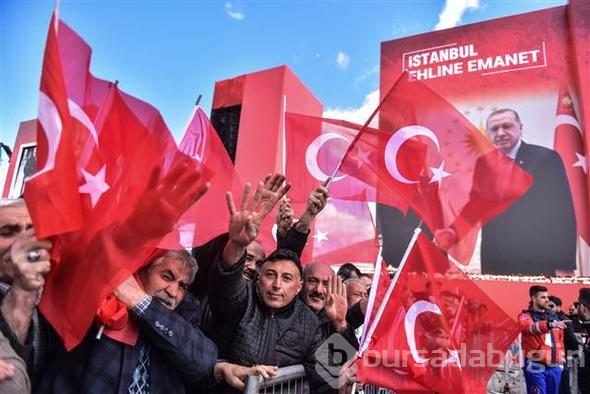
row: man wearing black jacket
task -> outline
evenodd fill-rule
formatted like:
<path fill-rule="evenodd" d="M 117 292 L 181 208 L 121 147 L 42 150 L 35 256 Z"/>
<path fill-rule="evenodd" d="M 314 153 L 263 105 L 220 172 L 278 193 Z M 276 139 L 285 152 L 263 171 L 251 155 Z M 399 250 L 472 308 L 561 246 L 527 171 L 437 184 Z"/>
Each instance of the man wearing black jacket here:
<path fill-rule="evenodd" d="M 567 357 L 572 354 L 578 354 L 576 353 L 572 353 L 578 351 L 579 344 L 575 336 L 574 330 L 572 322 L 568 322 L 565 330 L 564 331 L 564 344 Z M 548 297 L 549 303 L 548 307 L 556 314 L 559 320 L 564 321 L 568 321 L 571 319 L 562 310 L 562 300 L 556 296 L 552 295 Z M 566 362 L 562 373 L 559 391 L 560 394 L 570 394 L 571 390 L 569 382 L 570 380 L 570 374 L 571 368 L 570 363 L 571 361 L 566 359 Z"/>
<path fill-rule="evenodd" d="M 332 390 L 315 370 L 315 353 L 324 340 L 318 318 L 297 296 L 302 286 L 301 264 L 297 255 L 292 251 L 280 249 L 268 256 L 262 266 L 257 283 L 245 280 L 242 274 L 247 246 L 256 238 L 263 220 L 287 191 L 290 186 L 281 187 L 285 177 L 275 175 L 264 183 L 260 183 L 252 199 L 250 195 L 250 185 L 246 184 L 239 211 L 235 206 L 230 192 L 227 199 L 230 215 L 229 238 L 211 271 L 209 301 L 214 320 L 233 325 L 233 335 L 225 357 L 230 362 L 246 366 L 257 364 L 275 365 L 280 367 L 300 363 L 304 365 L 309 384 L 312 392 L 326 392 Z M 224 392 L 232 392 L 226 386 Z"/>

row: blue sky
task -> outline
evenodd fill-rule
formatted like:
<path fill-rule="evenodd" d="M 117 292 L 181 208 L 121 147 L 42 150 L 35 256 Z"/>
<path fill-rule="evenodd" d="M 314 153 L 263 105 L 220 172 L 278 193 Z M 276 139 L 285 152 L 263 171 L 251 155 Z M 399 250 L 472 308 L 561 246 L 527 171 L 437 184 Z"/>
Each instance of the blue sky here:
<path fill-rule="evenodd" d="M 181 137 L 184 125 L 198 94 L 203 94 L 202 106 L 209 113 L 215 81 L 284 64 L 288 65 L 322 102 L 331 116 L 357 118 L 374 105 L 377 95 L 380 42 L 462 24 L 471 23 L 565 4 L 565 1 L 494 1 L 488 0 L 386 1 L 173 1 L 78 1 L 61 1 L 60 17 L 82 36 L 93 47 L 92 72 L 98 77 L 120 81 L 120 87 L 127 92 L 151 103 L 160 109 L 177 140 Z M 37 95 L 43 50 L 54 1 L 25 1 L 3 0 L 0 5 L 0 141 L 12 146 L 19 122 L 36 117 Z"/>

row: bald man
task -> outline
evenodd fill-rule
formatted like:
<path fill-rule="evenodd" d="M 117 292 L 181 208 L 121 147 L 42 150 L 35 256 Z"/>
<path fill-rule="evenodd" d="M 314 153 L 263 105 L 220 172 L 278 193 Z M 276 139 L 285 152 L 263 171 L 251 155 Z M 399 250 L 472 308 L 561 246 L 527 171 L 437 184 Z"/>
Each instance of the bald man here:
<path fill-rule="evenodd" d="M 346 291 L 346 287 L 342 281 L 328 265 L 321 263 L 313 263 L 305 266 L 303 277 L 303 287 L 301 293 L 301 297 L 305 304 L 317 314 L 320 321 L 323 334 L 327 338 L 336 333 L 341 335 L 354 347 L 358 349 L 359 345 L 353 329 L 347 322 L 346 317 L 348 306 Z"/>

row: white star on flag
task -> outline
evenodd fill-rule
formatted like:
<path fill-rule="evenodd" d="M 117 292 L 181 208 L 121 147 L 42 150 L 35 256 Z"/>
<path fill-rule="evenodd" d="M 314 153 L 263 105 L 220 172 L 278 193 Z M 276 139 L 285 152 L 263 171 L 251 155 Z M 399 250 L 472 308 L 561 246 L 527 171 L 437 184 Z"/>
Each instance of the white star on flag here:
<path fill-rule="evenodd" d="M 431 178 L 429 183 L 432 183 L 437 182 L 440 188 L 442 181 L 442 179 L 451 175 L 451 174 L 447 172 L 444 170 L 444 166 L 445 162 L 443 160 L 442 162 L 438 168 L 433 167 L 429 167 L 433 173 L 432 178 Z"/>
<path fill-rule="evenodd" d="M 588 171 L 588 162 L 587 158 L 583 155 L 576 152 L 577 161 L 573 164 L 573 167 L 581 167 L 585 174 L 586 173 L 587 175 Z"/>
<path fill-rule="evenodd" d="M 370 157 L 371 152 L 367 151 L 364 151 L 360 146 L 356 148 L 358 149 L 357 150 L 355 158 L 358 162 L 358 168 L 359 168 L 364 164 L 370 164 L 369 155 Z"/>
<path fill-rule="evenodd" d="M 187 223 L 179 226 L 179 243 L 185 248 L 190 248 L 193 246 L 193 242 L 196 229 L 196 223 Z"/>
<path fill-rule="evenodd" d="M 318 243 L 320 243 L 324 241 L 328 241 L 328 236 L 327 238 L 328 232 L 323 232 L 319 229 L 316 229 L 316 234 L 312 236 Z"/>
<path fill-rule="evenodd" d="M 86 183 L 82 185 L 78 189 L 80 193 L 84 193 L 89 194 L 91 201 L 92 208 L 94 207 L 104 192 L 106 192 L 110 187 L 105 181 L 106 170 L 106 166 L 103 166 L 96 175 L 93 175 L 83 169 L 81 171 Z"/>

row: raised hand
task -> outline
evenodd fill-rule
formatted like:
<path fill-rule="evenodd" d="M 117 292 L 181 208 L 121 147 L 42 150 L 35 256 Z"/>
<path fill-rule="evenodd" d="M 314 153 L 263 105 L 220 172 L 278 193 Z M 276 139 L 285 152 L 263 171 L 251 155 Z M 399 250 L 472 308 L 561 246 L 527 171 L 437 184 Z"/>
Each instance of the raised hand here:
<path fill-rule="evenodd" d="M 311 223 L 316 216 L 325 208 L 329 196 L 327 186 L 330 180 L 330 178 L 321 185 L 316 188 L 311 192 L 306 205 L 306 209 L 295 226 L 298 231 L 306 233 L 310 229 Z"/>
<path fill-rule="evenodd" d="M 170 231 L 183 213 L 205 194 L 210 184 L 202 181 L 202 172 L 195 170 L 188 161 L 177 165 L 164 177 L 160 180 L 160 169 L 155 169 L 150 176 L 150 180 L 147 188 L 148 192 L 142 197 L 135 208 L 125 222 L 126 234 L 130 235 L 140 243 L 165 235 Z"/>
<path fill-rule="evenodd" d="M 343 283 L 341 278 L 334 273 L 329 277 L 325 306 L 325 311 L 333 326 L 339 334 L 345 331 L 347 327 L 346 316 L 348 306 L 347 302 L 346 287 Z"/>
<path fill-rule="evenodd" d="M 434 235 L 435 244 L 442 250 L 445 252 L 457 242 L 457 235 L 454 229 L 450 228 L 439 229 L 435 230 Z"/>
<path fill-rule="evenodd" d="M 272 210 L 277 203 L 289 190 L 291 185 L 287 183 L 283 186 L 285 179 L 284 175 L 277 174 L 273 175 L 269 175 L 262 181 L 258 185 L 253 197 L 251 197 L 251 184 L 245 183 L 239 211 L 237 211 L 231 191 L 226 193 L 226 199 L 230 215 L 229 232 L 229 240 L 223 252 L 223 261 L 227 268 L 233 266 L 245 252 L 245 248 L 257 237 L 263 220 Z"/>
<path fill-rule="evenodd" d="M 280 200 L 276 220 L 278 231 L 281 236 L 285 236 L 286 234 L 293 224 L 294 212 L 288 197 L 285 197 Z"/>
<path fill-rule="evenodd" d="M 36 306 L 38 291 L 45 283 L 45 276 L 50 272 L 50 250 L 52 246 L 51 242 L 38 240 L 35 236 L 34 230 L 30 229 L 16 240 L 3 257 L 3 261 L 11 266 L 11 271 L 13 275 L 13 282 L 11 287 L 0 305 L 0 312 L 20 343 L 24 344 L 28 334 L 33 312 Z"/>
<path fill-rule="evenodd" d="M 13 287 L 29 292 L 35 292 L 43 286 L 45 282 L 45 277 L 50 270 L 50 250 L 52 246 L 51 242 L 38 240 L 35 236 L 34 230 L 30 229 L 15 241 L 3 259 L 7 262 L 12 265 L 13 279 Z"/>

